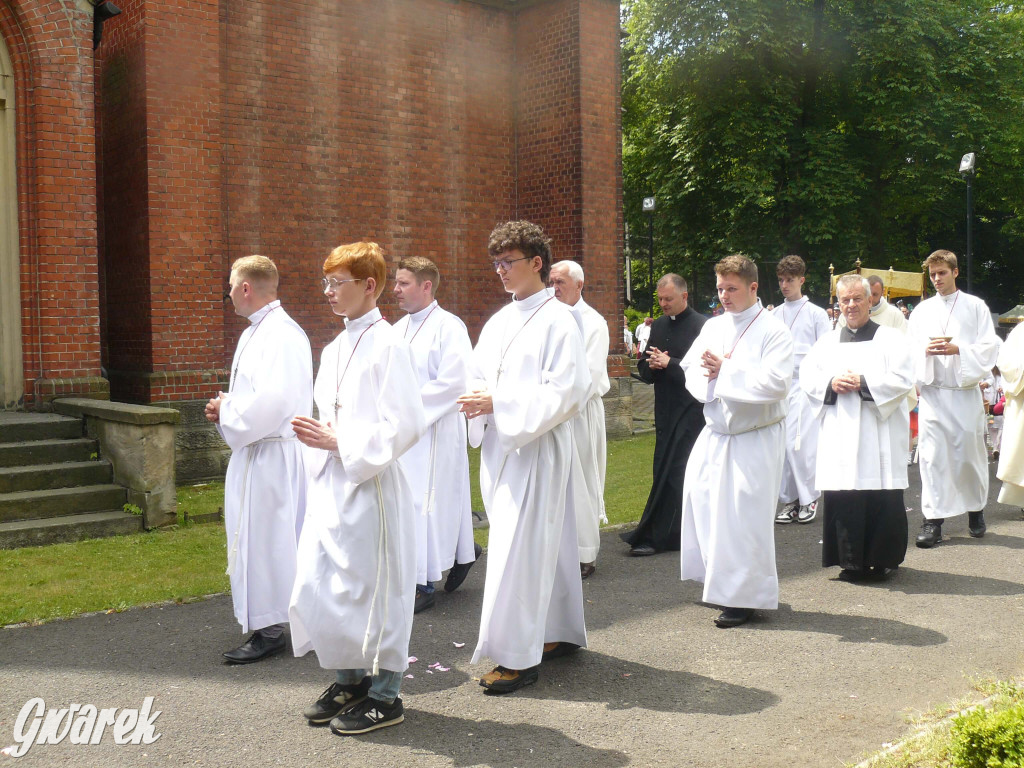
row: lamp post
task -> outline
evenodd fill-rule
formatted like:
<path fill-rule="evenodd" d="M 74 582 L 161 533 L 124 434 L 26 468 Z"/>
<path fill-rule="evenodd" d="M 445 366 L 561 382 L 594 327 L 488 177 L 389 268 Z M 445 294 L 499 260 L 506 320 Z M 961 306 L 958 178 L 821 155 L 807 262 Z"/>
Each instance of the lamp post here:
<path fill-rule="evenodd" d="M 642 209 L 648 216 L 649 250 L 648 259 L 650 294 L 650 309 L 649 316 L 653 316 L 654 297 L 655 287 L 653 263 L 654 251 L 653 222 L 653 217 L 656 206 L 656 199 L 653 195 L 643 198 L 642 205 Z"/>
<path fill-rule="evenodd" d="M 959 168 L 960 174 L 965 178 L 966 184 L 967 215 L 966 224 L 966 242 L 965 263 L 967 292 L 972 293 L 972 221 L 973 215 L 972 182 L 975 171 L 976 154 L 972 152 L 964 155 L 961 160 Z"/>

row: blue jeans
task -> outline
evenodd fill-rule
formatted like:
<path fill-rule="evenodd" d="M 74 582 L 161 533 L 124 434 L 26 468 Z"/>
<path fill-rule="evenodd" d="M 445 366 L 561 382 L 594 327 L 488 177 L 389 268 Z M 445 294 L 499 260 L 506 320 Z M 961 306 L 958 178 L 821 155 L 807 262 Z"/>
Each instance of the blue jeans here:
<path fill-rule="evenodd" d="M 378 674 L 372 677 L 369 693 L 370 698 L 389 704 L 393 703 L 399 693 L 402 679 L 402 673 L 388 670 L 381 668 Z M 362 669 L 336 670 L 336 679 L 339 684 L 346 685 L 354 685 L 360 683 L 367 675 L 366 670 Z"/>

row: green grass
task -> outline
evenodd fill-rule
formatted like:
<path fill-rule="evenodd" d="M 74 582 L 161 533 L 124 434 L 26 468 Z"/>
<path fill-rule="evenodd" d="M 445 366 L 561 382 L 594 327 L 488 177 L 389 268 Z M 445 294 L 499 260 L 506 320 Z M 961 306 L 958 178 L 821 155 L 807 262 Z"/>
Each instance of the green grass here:
<path fill-rule="evenodd" d="M 120 611 L 132 606 L 169 601 L 183 601 L 227 590 L 225 533 L 222 524 L 183 525 L 186 510 L 191 516 L 215 512 L 223 505 L 223 482 L 178 489 L 179 525 L 170 529 L 104 539 L 0 551 L 0 625 L 25 622 L 36 623 L 98 611 Z M 645 435 L 637 438 L 609 442 L 606 490 L 607 513 L 611 524 L 637 520 L 642 511 L 650 485 L 654 435 Z M 484 509 L 478 488 L 479 451 L 470 451 L 473 509 Z M 477 529 L 474 537 L 484 547 L 487 542 L 487 529 Z"/>
<path fill-rule="evenodd" d="M 874 768 L 956 768 L 960 763 L 954 759 L 954 736 L 950 728 L 958 715 L 975 706 L 979 700 L 984 699 L 984 707 L 991 712 L 1006 712 L 1013 708 L 1019 708 L 1024 702 L 1024 687 L 1012 681 L 985 681 L 973 684 L 973 693 L 964 699 L 912 718 L 912 731 L 898 742 L 860 764 Z"/>

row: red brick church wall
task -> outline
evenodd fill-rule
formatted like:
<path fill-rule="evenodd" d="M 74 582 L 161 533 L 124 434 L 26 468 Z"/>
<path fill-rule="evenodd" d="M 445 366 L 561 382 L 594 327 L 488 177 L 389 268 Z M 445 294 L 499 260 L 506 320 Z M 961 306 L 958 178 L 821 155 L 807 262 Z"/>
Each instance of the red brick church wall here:
<path fill-rule="evenodd" d="M 8 0 L 0 5 L 0 30 L 13 62 L 17 117 L 16 150 L 21 291 L 22 354 L 26 405 L 35 407 L 58 395 L 93 393 L 104 397 L 107 383 L 100 377 L 100 312 L 96 239 L 96 193 L 93 92 L 92 15 L 69 0 Z"/>

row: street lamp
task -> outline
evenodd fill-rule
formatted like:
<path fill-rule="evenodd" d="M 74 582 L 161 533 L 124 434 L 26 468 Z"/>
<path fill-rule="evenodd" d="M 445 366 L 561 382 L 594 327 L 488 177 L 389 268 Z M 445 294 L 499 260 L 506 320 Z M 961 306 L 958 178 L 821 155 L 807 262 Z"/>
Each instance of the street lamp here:
<path fill-rule="evenodd" d="M 960 161 L 959 172 L 965 179 L 967 187 L 966 247 L 965 260 L 967 293 L 972 293 L 972 211 L 973 207 L 972 190 L 972 181 L 975 171 L 976 154 L 972 152 L 964 155 Z"/>
<path fill-rule="evenodd" d="M 653 317 L 654 295 L 655 289 L 653 259 L 654 255 L 653 221 L 653 217 L 656 206 L 656 198 L 653 196 L 643 197 L 642 206 L 642 211 L 648 214 L 649 247 L 649 274 L 650 296 L 650 311 L 649 316 Z"/>

